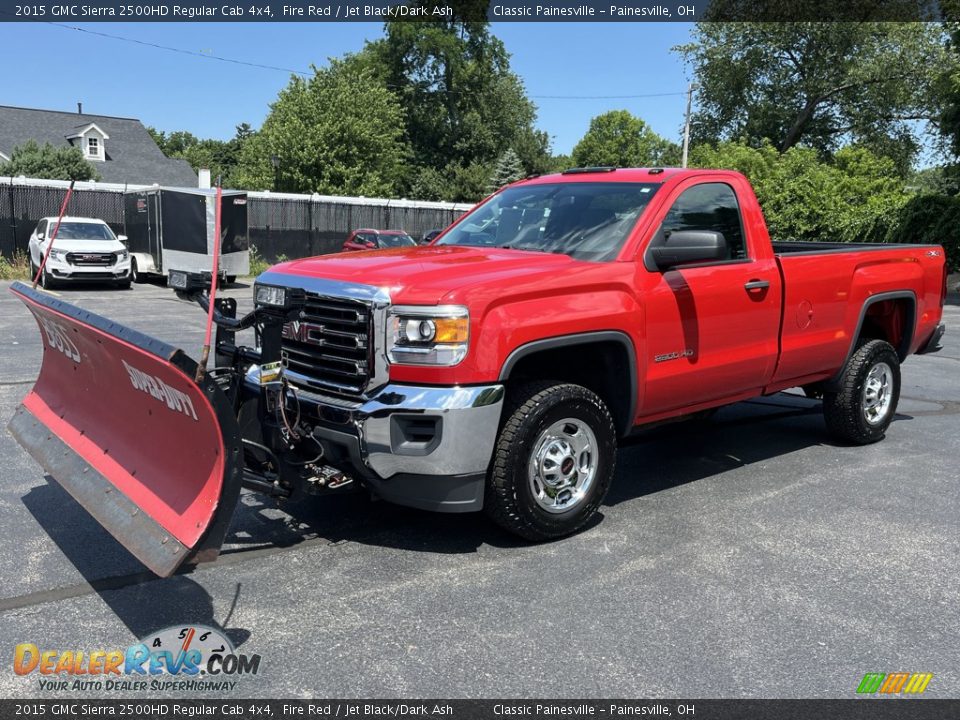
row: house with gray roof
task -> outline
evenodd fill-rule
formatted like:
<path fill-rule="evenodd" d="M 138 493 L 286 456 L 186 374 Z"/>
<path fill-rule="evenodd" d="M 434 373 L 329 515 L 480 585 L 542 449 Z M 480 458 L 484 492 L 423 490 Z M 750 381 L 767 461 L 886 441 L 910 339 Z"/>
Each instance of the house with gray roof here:
<path fill-rule="evenodd" d="M 141 122 L 137 119 L 6 106 L 0 106 L 0 161 L 8 161 L 14 148 L 30 140 L 57 146 L 69 145 L 80 148 L 87 160 L 93 163 L 103 182 L 126 184 L 178 186 L 197 187 L 198 176 L 185 160 L 166 158 Z"/>

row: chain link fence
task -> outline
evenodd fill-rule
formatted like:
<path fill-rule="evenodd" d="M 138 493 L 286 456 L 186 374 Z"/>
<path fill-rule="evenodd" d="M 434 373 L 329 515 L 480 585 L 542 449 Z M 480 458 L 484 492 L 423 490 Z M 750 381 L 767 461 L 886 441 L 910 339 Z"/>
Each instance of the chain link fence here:
<path fill-rule="evenodd" d="M 250 192 L 248 196 L 248 230 L 250 243 L 267 262 L 338 252 L 350 231 L 360 228 L 405 230 L 417 240 L 429 230 L 446 227 L 469 209 L 471 205 L 433 202 Z M 11 257 L 16 250 L 26 250 L 29 237 L 40 218 L 58 214 L 69 183 L 18 178 L 0 178 L 0 255 Z M 103 219 L 118 235 L 124 232 L 124 191 L 140 189 L 148 186 L 77 183 L 68 210 L 69 215 Z"/>

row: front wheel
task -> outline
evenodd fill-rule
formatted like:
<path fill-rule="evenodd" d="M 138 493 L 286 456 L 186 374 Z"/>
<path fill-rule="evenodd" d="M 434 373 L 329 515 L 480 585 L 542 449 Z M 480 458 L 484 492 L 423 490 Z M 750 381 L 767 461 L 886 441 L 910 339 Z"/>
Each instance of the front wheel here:
<path fill-rule="evenodd" d="M 824 414 L 828 430 L 839 440 L 856 444 L 869 444 L 882 439 L 896 412 L 901 384 L 900 368 L 898 355 L 890 344 L 881 340 L 871 340 L 859 346 L 847 361 L 841 375 L 838 391 L 825 392 L 823 398 Z"/>
<path fill-rule="evenodd" d="M 609 410 L 598 396 L 582 386 L 572 384 L 532 383 L 518 388 L 506 410 L 495 450 L 486 490 L 485 511 L 495 522 L 511 532 L 528 540 L 543 541 L 572 534 L 584 526 L 596 513 L 610 486 L 616 462 L 616 432 Z"/>
<path fill-rule="evenodd" d="M 55 285 L 54 281 L 49 271 L 44 268 L 41 272 L 40 283 L 41 287 L 46 290 L 52 289 Z"/>

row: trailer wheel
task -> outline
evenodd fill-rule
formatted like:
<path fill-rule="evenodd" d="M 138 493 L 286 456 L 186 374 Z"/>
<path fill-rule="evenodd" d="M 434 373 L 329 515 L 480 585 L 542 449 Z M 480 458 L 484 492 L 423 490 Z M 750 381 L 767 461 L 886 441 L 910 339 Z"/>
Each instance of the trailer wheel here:
<path fill-rule="evenodd" d="M 136 258 L 131 258 L 130 273 L 130 278 L 133 283 L 141 284 L 146 281 L 146 277 L 138 272 L 138 267 Z"/>
<path fill-rule="evenodd" d="M 226 284 L 227 286 L 231 286 L 236 282 L 237 276 L 235 275 L 230 275 L 226 276 Z"/>
<path fill-rule="evenodd" d="M 611 414 L 601 399 L 591 391 L 579 385 L 538 382 L 523 385 L 514 392 L 505 412 L 488 477 L 484 506 L 489 518 L 511 532 L 531 541 L 543 541 L 572 534 L 581 528 L 595 515 L 610 486 L 616 462 L 616 432 Z"/>
<path fill-rule="evenodd" d="M 901 379 L 899 359 L 895 350 L 889 343 L 881 340 L 870 340 L 860 345 L 846 362 L 839 381 L 839 390 L 825 392 L 823 399 L 824 415 L 829 432 L 839 440 L 856 444 L 868 444 L 882 440 L 895 414 L 899 398 Z"/>

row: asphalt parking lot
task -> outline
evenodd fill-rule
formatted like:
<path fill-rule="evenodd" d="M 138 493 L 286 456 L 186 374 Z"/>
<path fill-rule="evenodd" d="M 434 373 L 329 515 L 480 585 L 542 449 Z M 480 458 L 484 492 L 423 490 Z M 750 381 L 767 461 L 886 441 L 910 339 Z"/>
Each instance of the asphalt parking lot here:
<path fill-rule="evenodd" d="M 818 402 L 787 393 L 725 408 L 707 425 L 676 424 L 646 432 L 621 450 L 616 478 L 599 522 L 573 538 L 538 546 L 523 545 L 478 516 L 434 515 L 349 495 L 283 507 L 255 495 L 244 495 L 221 559 L 166 580 L 152 578 L 4 432 L 0 437 L 0 698 L 84 695 L 39 690 L 36 676 L 16 676 L 10 663 L 16 643 L 32 642 L 46 649 L 120 649 L 165 626 L 196 623 L 224 629 L 242 652 L 261 654 L 260 674 L 239 679 L 236 697 L 851 697 L 865 672 L 933 672 L 928 697 L 960 697 L 957 657 L 960 584 L 960 301 L 954 293 L 944 313 L 948 328 L 941 352 L 906 362 L 899 413 L 884 442 L 868 447 L 837 447 L 826 435 Z M 104 289 L 58 290 L 63 298 L 198 354 L 203 335 L 203 313 L 162 287 L 147 284 L 128 291 Z M 30 314 L 0 282 L 0 418 L 5 424 L 37 375 L 41 338 Z M 251 287 L 227 290 L 249 308 Z"/>

